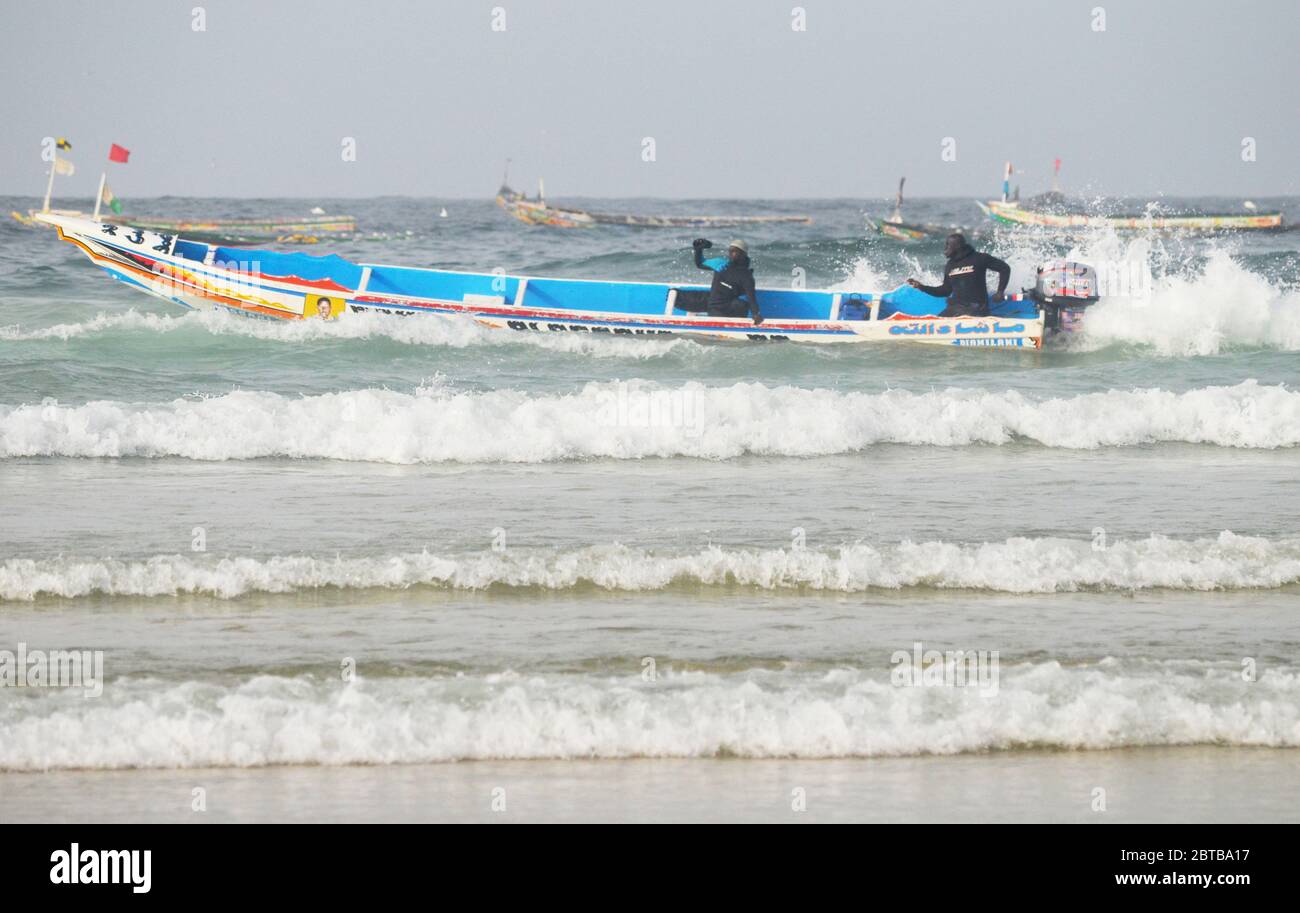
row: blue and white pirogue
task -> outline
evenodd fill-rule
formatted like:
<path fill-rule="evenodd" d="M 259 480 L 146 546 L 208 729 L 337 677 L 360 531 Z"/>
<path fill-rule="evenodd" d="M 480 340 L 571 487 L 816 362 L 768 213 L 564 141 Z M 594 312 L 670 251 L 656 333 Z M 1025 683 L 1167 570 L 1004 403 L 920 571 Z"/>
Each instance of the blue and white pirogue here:
<path fill-rule="evenodd" d="M 145 230 L 46 213 L 37 217 L 57 227 L 60 238 L 71 242 L 115 278 L 189 309 L 222 309 L 242 315 L 276 319 L 345 319 L 348 313 L 429 314 L 466 317 L 486 326 L 526 331 L 632 335 L 670 335 L 748 341 L 782 340 L 817 343 L 905 341 L 958 346 L 1040 348 L 1046 331 L 1075 329 L 1082 307 L 1095 300 L 1095 279 L 1089 268 L 1070 263 L 1040 268 L 1038 288 L 993 306 L 992 317 L 937 318 L 944 301 L 905 286 L 884 294 L 861 291 L 758 289 L 765 321 L 756 327 L 749 318 L 724 318 L 688 313 L 674 308 L 677 291 L 702 287 L 656 283 L 544 278 L 353 263 L 335 255 L 318 256 L 212 245 Z"/>

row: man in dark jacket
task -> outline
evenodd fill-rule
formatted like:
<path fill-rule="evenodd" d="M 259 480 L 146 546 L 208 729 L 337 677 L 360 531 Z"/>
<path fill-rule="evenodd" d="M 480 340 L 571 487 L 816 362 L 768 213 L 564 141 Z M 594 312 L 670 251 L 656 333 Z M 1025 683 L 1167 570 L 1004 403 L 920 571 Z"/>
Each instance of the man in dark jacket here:
<path fill-rule="evenodd" d="M 948 298 L 948 304 L 940 317 L 985 316 L 989 314 L 986 275 L 987 271 L 996 271 L 999 277 L 997 290 L 993 297 L 994 302 L 1005 301 L 1005 291 L 1010 278 L 1010 267 L 1006 262 L 987 254 L 975 251 L 960 232 L 947 236 L 944 251 L 947 261 L 944 271 L 944 282 L 938 286 L 927 286 L 914 279 L 907 279 L 909 285 L 933 296 Z"/>
<path fill-rule="evenodd" d="M 759 307 L 747 243 L 742 240 L 734 240 L 729 244 L 726 258 L 703 259 L 703 251 L 712 247 L 712 243 L 704 238 L 693 241 L 695 263 L 698 268 L 713 271 L 712 282 L 709 293 L 677 290 L 675 307 L 690 312 L 705 312 L 711 316 L 742 317 L 752 314 L 753 322 L 757 325 L 763 321 Z"/>

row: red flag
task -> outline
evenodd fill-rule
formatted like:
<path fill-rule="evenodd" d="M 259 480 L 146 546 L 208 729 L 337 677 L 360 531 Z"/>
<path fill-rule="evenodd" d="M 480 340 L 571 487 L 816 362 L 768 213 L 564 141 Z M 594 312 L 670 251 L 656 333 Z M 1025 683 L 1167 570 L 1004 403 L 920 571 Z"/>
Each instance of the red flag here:
<path fill-rule="evenodd" d="M 111 146 L 108 157 L 110 162 L 124 163 L 128 162 L 130 151 L 114 142 Z"/>

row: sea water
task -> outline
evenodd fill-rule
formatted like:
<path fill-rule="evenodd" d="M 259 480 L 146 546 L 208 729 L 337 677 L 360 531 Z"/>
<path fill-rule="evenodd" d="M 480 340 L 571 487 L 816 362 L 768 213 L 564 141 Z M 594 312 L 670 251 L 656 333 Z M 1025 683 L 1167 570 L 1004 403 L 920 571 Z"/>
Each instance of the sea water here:
<path fill-rule="evenodd" d="M 104 690 L 0 687 L 0 814 L 7 818 L 537 820 L 830 819 L 1295 820 L 1300 703 L 1300 234 L 1125 238 L 1103 231 L 1065 242 L 1022 229 L 985 230 L 977 245 L 1013 263 L 1013 288 L 1032 284 L 1034 263 L 1056 256 L 1144 266 L 1150 281 L 1089 310 L 1083 335 L 1040 353 L 881 345 L 819 347 L 509 333 L 449 319 L 348 315 L 335 323 L 282 324 L 183 311 L 112 282 L 51 232 L 4 224 L 0 239 L 0 649 L 103 651 Z M 166 199 L 136 204 L 154 215 L 295 215 L 315 204 L 359 217 L 359 236 L 306 249 L 371 262 L 580 277 L 694 282 L 689 230 L 537 228 L 514 222 L 485 200 L 226 201 Z M 942 241 L 903 244 L 867 235 L 860 201 L 587 201 L 588 208 L 666 212 L 809 212 L 814 224 L 747 229 L 760 285 L 878 290 L 939 273 Z M 957 200 L 915 202 L 916 221 L 976 221 L 971 205 Z M 953 652 L 974 656 L 984 677 L 954 685 L 950 676 Z M 1297 200 L 1257 200 L 1260 206 L 1300 216 Z"/>

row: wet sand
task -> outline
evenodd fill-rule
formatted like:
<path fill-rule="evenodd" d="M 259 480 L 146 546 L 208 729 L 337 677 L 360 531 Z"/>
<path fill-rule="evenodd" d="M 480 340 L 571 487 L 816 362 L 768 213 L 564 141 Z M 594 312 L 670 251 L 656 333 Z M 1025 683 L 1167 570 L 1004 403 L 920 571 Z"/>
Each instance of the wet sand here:
<path fill-rule="evenodd" d="M 1080 752 L 1048 751 L 851 760 L 751 760 L 501 761 L 395 766 L 49 772 L 0 775 L 0 818 L 7 822 L 583 822 L 1063 822 L 1086 823 L 1185 822 L 1294 822 L 1300 819 L 1300 750 L 1188 747 Z M 192 811 L 196 788 L 205 791 L 206 811 Z M 1105 790 L 1105 810 L 1094 810 L 1097 789 Z M 794 810 L 801 789 L 806 809 Z"/>

